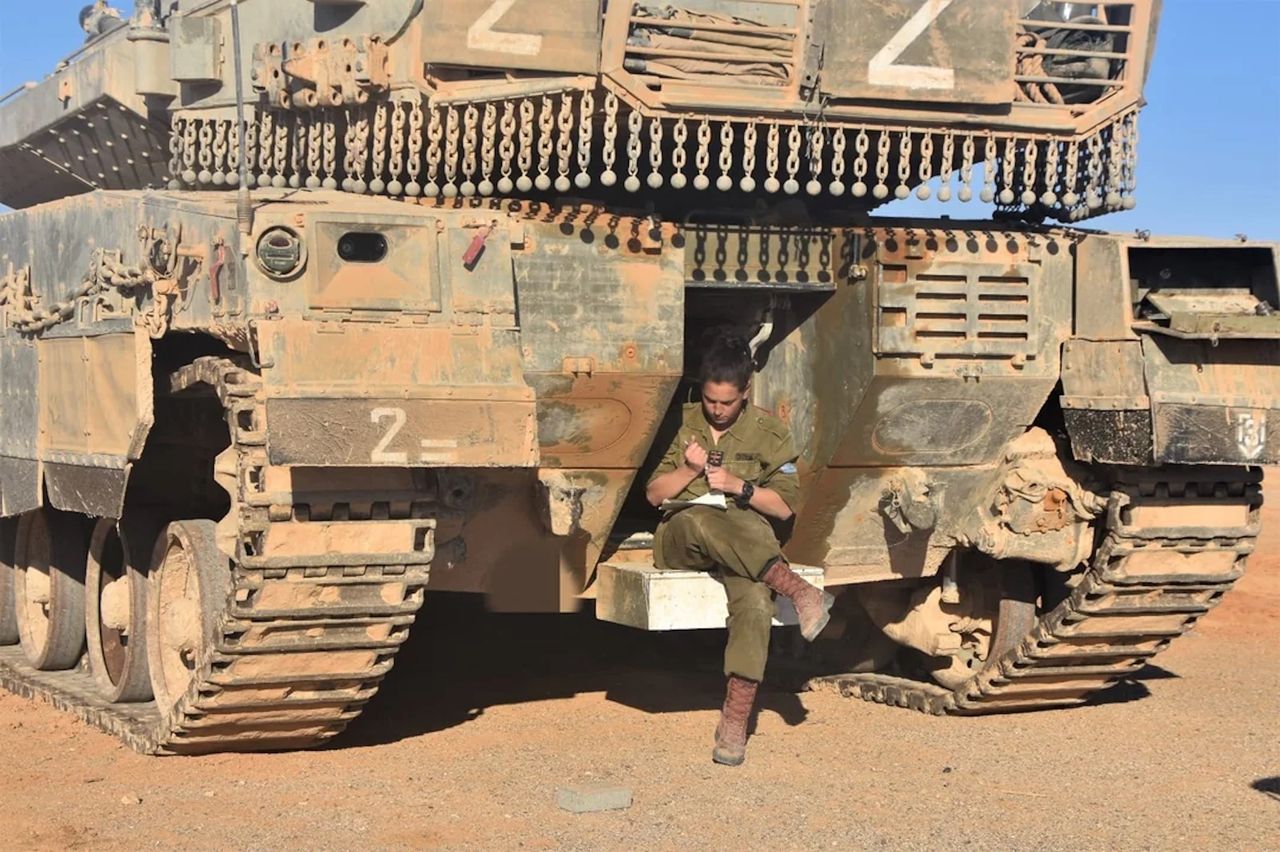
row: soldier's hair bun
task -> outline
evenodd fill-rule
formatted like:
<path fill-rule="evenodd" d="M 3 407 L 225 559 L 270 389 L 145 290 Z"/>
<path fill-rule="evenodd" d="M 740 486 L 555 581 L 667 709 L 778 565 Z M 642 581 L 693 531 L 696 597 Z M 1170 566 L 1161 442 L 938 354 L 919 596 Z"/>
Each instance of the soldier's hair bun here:
<path fill-rule="evenodd" d="M 700 382 L 732 382 L 741 390 L 746 390 L 753 368 L 753 360 L 749 342 L 744 336 L 732 328 L 725 327 L 711 330 L 704 338 L 701 366 L 699 372 Z"/>

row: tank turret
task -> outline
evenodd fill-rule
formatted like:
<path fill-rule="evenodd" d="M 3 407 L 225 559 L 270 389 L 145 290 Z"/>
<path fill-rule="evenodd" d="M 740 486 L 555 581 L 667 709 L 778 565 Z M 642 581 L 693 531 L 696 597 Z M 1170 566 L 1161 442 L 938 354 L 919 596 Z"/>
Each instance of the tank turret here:
<path fill-rule="evenodd" d="M 0 105 L 1 200 L 17 208 L 92 188 L 213 189 L 235 185 L 242 156 L 256 187 L 329 188 L 397 197 L 569 195 L 624 202 L 637 195 L 662 212 L 800 196 L 816 211 L 859 212 L 908 195 L 994 203 L 1001 214 L 1074 221 L 1134 205 L 1138 113 L 1159 10 L 1159 0 L 1091 3 L 954 0 L 680 0 L 668 3 L 589 0 L 385 0 L 284 0 L 240 2 L 243 43 L 233 44 L 228 2 L 179 2 L 164 10 L 144 0 L 127 21 L 100 2 L 86 9 L 91 41 L 45 80 Z M 246 151 L 234 129 L 236 49 L 249 95 Z"/>

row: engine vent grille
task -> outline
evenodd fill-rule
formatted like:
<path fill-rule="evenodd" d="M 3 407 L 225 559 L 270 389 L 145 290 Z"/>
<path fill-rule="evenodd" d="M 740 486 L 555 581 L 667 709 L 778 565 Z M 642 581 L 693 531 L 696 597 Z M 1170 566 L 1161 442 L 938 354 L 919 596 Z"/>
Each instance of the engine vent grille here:
<path fill-rule="evenodd" d="M 910 264 L 886 264 L 881 266 L 877 337 L 877 354 L 892 356 L 918 356 L 926 362 L 936 359 L 1012 359 L 1019 363 L 1035 356 L 1040 347 L 1035 325 L 1037 268 L 1030 265 L 1010 267 L 964 264 L 945 265 L 933 264 L 916 272 Z"/>

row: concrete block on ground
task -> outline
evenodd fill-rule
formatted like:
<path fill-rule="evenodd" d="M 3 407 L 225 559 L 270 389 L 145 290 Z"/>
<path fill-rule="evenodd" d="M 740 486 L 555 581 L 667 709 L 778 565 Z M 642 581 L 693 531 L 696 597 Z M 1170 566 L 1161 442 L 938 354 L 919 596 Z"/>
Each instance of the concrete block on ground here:
<path fill-rule="evenodd" d="M 573 813 L 586 813 L 626 809 L 632 805 L 632 793 L 630 788 L 600 783 L 585 783 L 559 787 L 556 791 L 557 804 L 560 808 Z"/>

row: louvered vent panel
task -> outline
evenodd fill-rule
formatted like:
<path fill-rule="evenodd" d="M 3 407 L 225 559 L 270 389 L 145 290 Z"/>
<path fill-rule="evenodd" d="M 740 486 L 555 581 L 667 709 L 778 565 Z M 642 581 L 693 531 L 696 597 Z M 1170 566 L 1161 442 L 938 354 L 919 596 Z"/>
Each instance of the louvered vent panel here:
<path fill-rule="evenodd" d="M 988 265 L 940 266 L 936 264 L 916 273 L 909 265 L 882 265 L 881 272 L 877 352 L 882 355 L 921 356 L 963 359 L 1032 358 L 1039 348 L 1034 321 L 1038 271 L 1035 267 L 998 269 Z"/>

